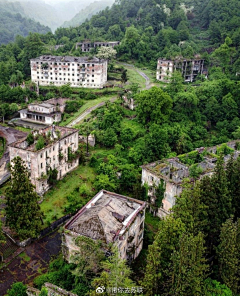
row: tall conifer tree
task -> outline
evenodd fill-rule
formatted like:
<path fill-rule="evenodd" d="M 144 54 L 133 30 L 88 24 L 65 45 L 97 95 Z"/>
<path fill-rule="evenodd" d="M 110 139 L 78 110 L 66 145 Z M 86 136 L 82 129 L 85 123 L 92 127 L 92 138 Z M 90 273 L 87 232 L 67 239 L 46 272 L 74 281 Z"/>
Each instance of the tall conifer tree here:
<path fill-rule="evenodd" d="M 232 156 L 227 165 L 226 174 L 228 182 L 229 193 L 232 198 L 232 203 L 233 211 L 235 219 L 238 218 L 240 218 L 240 184 L 239 180 L 240 176 L 240 159 L 238 159 L 234 161 Z"/>
<path fill-rule="evenodd" d="M 10 227 L 12 229 L 16 231 L 20 238 L 36 237 L 41 227 L 40 218 L 41 220 L 41 214 L 40 207 L 38 203 L 39 197 L 35 191 L 34 187 L 30 181 L 28 172 L 26 167 L 23 161 L 20 157 L 15 157 L 12 162 L 10 170 L 11 170 L 11 180 L 6 192 L 6 222 Z"/>
<path fill-rule="evenodd" d="M 226 284 L 233 292 L 235 295 L 240 289 L 240 272 L 239 268 L 240 264 L 240 219 L 234 223 L 232 218 L 229 218 L 223 225 L 221 229 L 220 239 L 220 243 L 218 247 L 218 251 L 219 269 L 220 276 L 224 284 Z"/>

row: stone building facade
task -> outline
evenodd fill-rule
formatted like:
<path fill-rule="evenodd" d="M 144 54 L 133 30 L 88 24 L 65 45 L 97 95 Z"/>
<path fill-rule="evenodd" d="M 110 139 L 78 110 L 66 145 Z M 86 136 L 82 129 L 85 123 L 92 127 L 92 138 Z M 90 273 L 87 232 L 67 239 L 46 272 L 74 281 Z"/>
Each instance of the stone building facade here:
<path fill-rule="evenodd" d="M 60 122 L 61 120 L 61 115 L 64 111 L 65 107 L 65 103 L 68 99 L 58 98 L 54 98 L 56 99 L 51 99 L 41 103 L 35 103 L 29 104 L 27 109 L 23 109 L 19 111 L 21 120 L 26 121 L 37 123 L 45 124 L 47 125 L 51 125 L 55 122 Z"/>
<path fill-rule="evenodd" d="M 61 86 L 69 83 L 71 87 L 101 88 L 102 88 L 107 81 L 107 61 L 95 57 L 91 59 L 87 57 L 58 56 L 45 55 L 31 60 L 31 77 L 32 81 L 39 85 L 46 86 L 52 85 Z"/>
<path fill-rule="evenodd" d="M 193 58 L 195 59 L 187 59 L 179 58 L 172 60 L 170 60 L 162 58 L 158 59 L 157 66 L 156 79 L 163 82 L 169 82 L 173 72 L 177 70 L 181 73 L 183 77 L 185 82 L 192 82 L 196 80 L 197 75 L 207 75 L 207 72 L 205 68 L 204 70 L 204 60 L 198 57 Z"/>
<path fill-rule="evenodd" d="M 70 128 L 57 126 L 57 127 L 51 126 L 34 133 L 34 137 L 43 136 L 45 143 L 44 147 L 40 150 L 36 150 L 36 146 L 37 140 L 35 140 L 33 144 L 29 145 L 26 140 L 26 137 L 9 145 L 10 161 L 12 161 L 14 157 L 19 156 L 24 160 L 29 171 L 32 184 L 36 186 L 36 192 L 41 195 L 45 193 L 50 187 L 49 182 L 48 184 L 49 171 L 56 169 L 58 173 L 57 175 L 57 179 L 63 178 L 66 174 L 74 169 L 78 166 L 78 157 L 77 153 L 78 147 L 78 130 Z"/>
<path fill-rule="evenodd" d="M 194 180 L 191 174 L 191 165 L 187 164 L 187 159 L 192 159 L 193 165 L 200 167 L 199 174 L 197 178 L 200 179 L 206 175 L 210 176 L 213 174 L 217 159 L 220 150 L 230 151 L 235 160 L 240 154 L 240 141 L 236 140 L 220 145 L 208 148 L 199 148 L 189 153 L 172 158 L 154 162 L 142 166 L 142 185 L 147 184 L 148 186 L 148 194 L 150 201 L 150 206 L 156 204 L 157 197 L 156 196 L 156 189 L 161 183 L 164 193 L 162 203 L 158 209 L 157 207 L 156 215 L 159 217 L 163 217 L 169 214 L 176 201 L 176 197 L 182 193 L 183 187 L 183 182 L 188 178 Z M 230 152 L 224 156 L 225 163 L 231 158 Z M 220 147 L 225 147 L 224 149 Z"/>
<path fill-rule="evenodd" d="M 62 249 L 65 259 L 69 262 L 71 262 L 71 257 L 80 251 L 74 240 L 80 236 L 84 236 L 96 241 L 101 240 L 104 245 L 104 251 L 107 252 L 108 248 L 108 244 L 113 243 L 118 247 L 120 258 L 128 260 L 134 260 L 139 254 L 143 245 L 145 210 L 146 205 L 145 202 L 103 190 L 96 195 L 65 225 L 62 240 Z"/>
<path fill-rule="evenodd" d="M 114 48 L 114 47 L 119 45 L 120 43 L 120 41 L 108 41 L 96 42 L 92 42 L 88 40 L 87 40 L 80 42 L 76 43 L 76 49 L 81 48 L 81 51 L 84 52 L 90 52 L 92 49 L 97 48 L 104 46 L 106 47 L 110 47 Z"/>

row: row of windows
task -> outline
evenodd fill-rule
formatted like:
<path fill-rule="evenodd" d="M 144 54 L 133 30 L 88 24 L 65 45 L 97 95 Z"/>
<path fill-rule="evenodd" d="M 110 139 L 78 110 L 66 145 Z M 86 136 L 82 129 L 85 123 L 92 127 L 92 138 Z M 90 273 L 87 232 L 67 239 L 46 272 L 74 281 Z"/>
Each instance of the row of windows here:
<path fill-rule="evenodd" d="M 70 78 L 66 79 L 66 78 L 61 79 L 63 78 L 59 78 L 60 82 L 61 80 L 66 81 L 71 81 L 71 79 Z M 84 78 L 82 79 L 76 79 L 76 81 L 83 81 L 84 83 L 85 79 Z M 41 79 L 49 79 L 47 78 L 41 77 Z M 52 76 L 51 78 L 50 76 L 50 80 L 53 80 Z M 73 79 L 72 77 L 72 81 L 75 81 L 74 77 Z M 37 78 L 38 79 L 40 79 L 38 75 Z M 58 80 L 58 78 L 55 78 L 55 80 Z M 91 80 L 91 82 L 94 82 L 94 80 Z M 89 79 L 86 81 L 89 82 Z"/>
<path fill-rule="evenodd" d="M 70 71 L 69 67 L 68 69 L 64 68 L 54 68 L 55 71 L 61 70 L 59 71 L 64 70 L 65 71 L 66 70 Z M 72 67 L 72 71 L 76 71 L 77 70 L 79 72 L 85 72 L 86 69 L 73 69 Z M 46 70 L 47 69 L 45 69 L 41 71 L 43 71 L 45 74 Z M 90 69 L 87 69 L 87 72 L 90 72 Z M 37 69 L 41 70 L 41 69 L 39 66 Z M 50 70 L 53 70 L 52 66 L 51 68 L 50 66 Z M 94 69 L 92 69 L 92 72 L 94 72 Z"/>
<path fill-rule="evenodd" d="M 86 74 L 76 74 L 76 76 L 83 76 L 83 78 Z M 62 73 L 58 73 L 55 75 L 62 75 Z M 75 76 L 74 72 L 73 74 L 72 72 L 71 76 Z M 88 77 L 90 77 L 90 74 L 87 74 L 87 78 Z M 63 73 L 63 76 L 66 76 L 66 73 Z M 52 71 L 51 73 L 50 71 L 50 75 L 53 75 Z M 70 76 L 70 73 L 68 73 L 68 76 Z M 92 74 L 92 77 L 94 77 L 94 74 Z M 47 75 L 49 74 L 45 75 L 45 76 L 49 76 Z M 36 73 L 39 74 L 39 72 Z M 41 72 L 40 74 L 42 74 Z"/>
<path fill-rule="evenodd" d="M 73 82 L 72 81 L 71 86 L 75 87 L 74 86 L 78 87 L 81 86 L 79 87 L 101 88 L 102 86 L 101 84 L 97 84 L 87 83 L 80 81 L 81 82 Z M 60 85 L 64 85 L 67 83 L 64 81 L 54 81 L 54 83 L 50 81 L 39 81 L 40 83 L 40 85 L 47 85 L 47 84 L 51 85 L 55 85 L 60 84 Z"/>
<path fill-rule="evenodd" d="M 64 63 L 66 62 L 62 63 L 61 62 L 57 63 L 57 62 L 52 63 L 53 62 L 49 63 L 51 65 L 66 65 L 70 66 L 70 63 Z M 85 67 L 85 64 L 81 64 L 77 63 L 77 64 L 76 63 L 72 63 L 72 66 L 76 66 L 76 64 L 78 66 Z M 48 64 L 47 62 L 40 62 L 40 64 L 46 64 L 46 63 Z M 87 67 L 90 67 L 90 64 L 87 64 Z M 92 67 L 96 66 L 94 65 L 96 64 L 92 64 Z M 39 64 L 39 62 L 36 62 L 36 64 Z"/>

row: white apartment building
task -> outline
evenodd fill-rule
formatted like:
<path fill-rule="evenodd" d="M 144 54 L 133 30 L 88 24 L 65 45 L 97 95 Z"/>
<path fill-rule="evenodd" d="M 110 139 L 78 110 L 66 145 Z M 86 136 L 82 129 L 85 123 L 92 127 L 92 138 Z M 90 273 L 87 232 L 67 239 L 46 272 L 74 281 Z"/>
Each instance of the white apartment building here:
<path fill-rule="evenodd" d="M 10 158 L 10 162 L 17 156 L 21 157 L 29 170 L 31 183 L 36 186 L 36 192 L 41 195 L 45 193 L 51 186 L 48 181 L 49 173 L 50 169 L 58 171 L 57 179 L 60 179 L 78 166 L 78 160 L 79 158 L 77 154 L 78 146 L 78 130 L 70 128 L 57 126 L 58 127 L 50 126 L 34 133 L 35 142 L 29 145 L 25 137 L 9 145 Z M 44 137 L 44 147 L 38 151 L 36 145 L 38 136 Z"/>
<path fill-rule="evenodd" d="M 46 55 L 30 60 L 31 66 L 31 80 L 37 84 L 44 86 L 51 86 L 49 85 L 61 86 L 69 83 L 71 87 L 101 88 L 102 88 L 107 81 L 107 61 L 95 57 L 91 59 L 88 57 L 57 56 L 56 56 Z"/>

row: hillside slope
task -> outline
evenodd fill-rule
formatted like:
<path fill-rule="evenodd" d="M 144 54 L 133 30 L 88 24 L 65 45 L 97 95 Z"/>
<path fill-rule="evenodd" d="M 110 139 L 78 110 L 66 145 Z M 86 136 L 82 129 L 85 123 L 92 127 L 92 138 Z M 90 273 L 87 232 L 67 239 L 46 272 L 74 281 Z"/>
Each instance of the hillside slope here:
<path fill-rule="evenodd" d="M 106 7 L 110 7 L 114 2 L 114 0 L 106 0 L 104 1 L 96 1 L 92 3 L 83 9 L 78 13 L 69 21 L 64 22 L 63 27 L 74 27 L 78 26 L 83 23 L 86 19 L 90 19 L 93 15 L 106 8 Z"/>
<path fill-rule="evenodd" d="M 18 35 L 26 36 L 31 32 L 35 33 L 45 34 L 50 31 L 51 31 L 49 27 L 41 25 L 39 22 L 34 22 L 36 21 L 23 17 L 22 17 L 20 13 L 14 14 L 12 14 L 8 12 L 4 12 L 0 9 L 0 44 L 4 43 L 5 44 L 14 41 L 15 36 Z"/>

